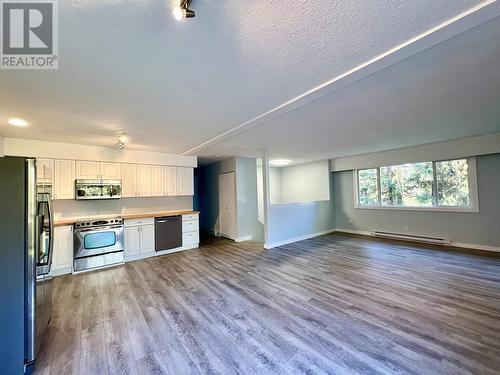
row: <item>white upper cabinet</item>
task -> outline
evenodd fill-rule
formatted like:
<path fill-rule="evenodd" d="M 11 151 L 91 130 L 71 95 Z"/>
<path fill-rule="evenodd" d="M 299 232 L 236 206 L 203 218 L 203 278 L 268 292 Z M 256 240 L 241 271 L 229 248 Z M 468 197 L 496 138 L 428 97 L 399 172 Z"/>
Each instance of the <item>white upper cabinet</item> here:
<path fill-rule="evenodd" d="M 173 196 L 177 195 L 177 168 L 168 166 L 169 167 L 165 167 L 165 195 L 169 196 Z"/>
<path fill-rule="evenodd" d="M 185 196 L 194 195 L 194 172 L 193 168 L 183 167 L 177 167 L 177 195 L 183 195 Z"/>
<path fill-rule="evenodd" d="M 76 161 L 76 179 L 114 179 L 116 180 L 121 179 L 122 174 L 121 169 L 121 164 L 119 163 L 108 162 L 88 161 Z"/>
<path fill-rule="evenodd" d="M 151 169 L 151 195 L 154 196 L 163 196 L 164 194 L 164 172 L 165 168 L 162 166 L 152 166 Z"/>
<path fill-rule="evenodd" d="M 45 184 L 52 185 L 53 199 L 74 199 L 75 179 L 106 179 L 122 181 L 122 198 L 160 196 L 187 196 L 194 195 L 194 169 L 190 167 L 182 167 L 111 162 L 55 159 L 49 159 L 39 158 L 37 162 L 37 181 L 39 185 Z"/>
<path fill-rule="evenodd" d="M 54 160 L 54 180 L 53 199 L 73 199 L 75 194 L 74 192 L 75 186 L 75 160 Z"/>
<path fill-rule="evenodd" d="M 42 183 L 49 183 L 53 180 L 54 168 L 54 160 L 52 159 L 36 159 L 37 182 Z"/>
<path fill-rule="evenodd" d="M 99 161 L 80 161 L 76 160 L 76 179 L 100 179 Z"/>
<path fill-rule="evenodd" d="M 137 197 L 137 164 L 121 164 L 122 184 L 122 197 L 126 198 L 127 197 Z"/>
<path fill-rule="evenodd" d="M 137 165 L 137 190 L 138 196 L 143 197 L 151 196 L 151 173 L 152 165 Z"/>
<path fill-rule="evenodd" d="M 105 179 L 118 180 L 122 179 L 122 174 L 121 165 L 120 163 L 106 162 L 100 162 L 100 169 L 99 167 L 100 173 L 100 178 Z"/>

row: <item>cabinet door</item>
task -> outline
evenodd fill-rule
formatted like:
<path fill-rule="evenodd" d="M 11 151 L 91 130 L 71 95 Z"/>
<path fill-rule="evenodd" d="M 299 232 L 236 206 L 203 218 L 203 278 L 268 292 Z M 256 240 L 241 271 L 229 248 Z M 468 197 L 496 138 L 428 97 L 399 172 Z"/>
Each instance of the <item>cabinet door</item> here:
<path fill-rule="evenodd" d="M 137 164 L 121 164 L 122 176 L 122 197 L 126 198 L 127 197 L 137 197 Z"/>
<path fill-rule="evenodd" d="M 172 196 L 177 195 L 177 171 L 176 167 L 165 167 L 165 195 Z"/>
<path fill-rule="evenodd" d="M 124 256 L 127 258 L 132 257 L 140 253 L 140 244 L 139 227 L 129 227 L 124 229 Z"/>
<path fill-rule="evenodd" d="M 140 226 L 140 252 L 142 253 L 153 252 L 155 249 L 155 240 L 154 227 L 155 226 L 151 225 Z"/>
<path fill-rule="evenodd" d="M 151 196 L 151 165 L 137 165 L 137 190 L 138 196 L 142 197 Z"/>
<path fill-rule="evenodd" d="M 82 161 L 76 160 L 76 179 L 100 179 L 99 162 L 95 161 Z"/>
<path fill-rule="evenodd" d="M 177 167 L 177 195 L 194 195 L 194 181 L 193 168 L 185 167 Z"/>
<path fill-rule="evenodd" d="M 63 226 L 54 228 L 54 244 L 52 260 L 52 273 L 60 274 L 65 273 L 71 273 L 73 265 L 73 226 Z M 67 272 L 57 272 L 57 271 L 65 270 Z"/>
<path fill-rule="evenodd" d="M 151 195 L 154 196 L 160 196 L 164 195 L 164 167 L 162 166 L 152 166 L 151 169 Z"/>
<path fill-rule="evenodd" d="M 121 165 L 120 163 L 106 162 L 100 162 L 100 174 L 102 179 L 106 179 L 119 180 L 122 178 Z"/>
<path fill-rule="evenodd" d="M 54 190 L 53 199 L 74 199 L 75 193 L 74 194 L 75 176 L 75 160 L 54 160 Z"/>
<path fill-rule="evenodd" d="M 45 183 L 49 182 L 53 180 L 54 166 L 54 160 L 52 159 L 36 159 L 37 181 L 44 183 Z"/>

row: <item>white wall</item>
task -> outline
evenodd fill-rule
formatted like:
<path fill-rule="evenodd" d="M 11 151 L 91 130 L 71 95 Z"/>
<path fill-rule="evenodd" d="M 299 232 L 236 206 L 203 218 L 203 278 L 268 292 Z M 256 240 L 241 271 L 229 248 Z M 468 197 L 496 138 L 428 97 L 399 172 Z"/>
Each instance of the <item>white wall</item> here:
<path fill-rule="evenodd" d="M 282 204 L 282 193 L 281 172 L 281 168 L 274 167 L 270 167 L 269 170 L 270 196 L 270 200 L 271 204 Z"/>
<path fill-rule="evenodd" d="M 72 200 L 53 200 L 54 210 L 54 215 L 56 220 L 67 218 L 82 217 L 91 217 L 101 215 L 119 215 L 125 213 L 166 211 L 173 210 L 191 210 L 193 201 L 191 196 L 187 197 L 152 197 L 130 198 L 125 198 L 113 200 L 84 201 Z"/>
<path fill-rule="evenodd" d="M 330 199 L 330 181 L 329 164 L 327 160 L 316 162 L 279 168 L 273 167 L 269 167 L 270 199 L 271 205 L 319 201 Z"/>
<path fill-rule="evenodd" d="M 197 167 L 197 156 L 187 156 L 155 152 L 131 150 L 128 149 L 122 150 L 115 148 L 72 144 L 25 139 L 9 138 L 5 138 L 4 143 L 4 147 L 5 155 L 14 156 L 64 159 L 87 160 L 93 160 L 153 164 L 192 167 Z"/>
<path fill-rule="evenodd" d="M 495 134 L 473 137 L 406 148 L 368 154 L 333 159 L 330 161 L 331 165 L 331 171 L 335 172 L 340 171 L 357 169 L 400 164 L 416 162 L 442 160 L 500 153 L 500 133 Z"/>
<path fill-rule="evenodd" d="M 294 203 L 326 200 L 330 200 L 330 182 L 329 165 L 327 160 L 317 162 L 281 168 L 281 203 L 285 204 L 290 203 Z"/>

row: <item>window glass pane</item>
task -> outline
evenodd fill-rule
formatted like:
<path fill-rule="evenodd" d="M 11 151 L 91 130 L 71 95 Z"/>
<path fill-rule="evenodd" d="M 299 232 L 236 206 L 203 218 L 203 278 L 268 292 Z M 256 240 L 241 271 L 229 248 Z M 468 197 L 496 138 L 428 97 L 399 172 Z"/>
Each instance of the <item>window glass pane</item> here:
<path fill-rule="evenodd" d="M 433 205 L 433 167 L 432 162 L 424 162 L 420 163 L 406 164 L 380 168 L 381 187 L 382 205 L 391 206 L 425 207 Z"/>
<path fill-rule="evenodd" d="M 437 191 L 438 195 L 438 204 L 441 206 L 456 206 L 463 207 L 470 206 L 469 196 L 468 173 L 468 165 L 466 159 L 459 159 L 461 160 L 456 160 L 436 162 Z"/>
<path fill-rule="evenodd" d="M 94 249 L 112 246 L 116 245 L 116 234 L 113 230 L 108 232 L 103 232 L 86 234 L 84 238 L 84 249 Z"/>
<path fill-rule="evenodd" d="M 358 191 L 359 203 L 361 205 L 378 205 L 378 194 L 377 169 L 367 169 L 363 170 L 358 170 L 358 185 L 359 193 Z"/>

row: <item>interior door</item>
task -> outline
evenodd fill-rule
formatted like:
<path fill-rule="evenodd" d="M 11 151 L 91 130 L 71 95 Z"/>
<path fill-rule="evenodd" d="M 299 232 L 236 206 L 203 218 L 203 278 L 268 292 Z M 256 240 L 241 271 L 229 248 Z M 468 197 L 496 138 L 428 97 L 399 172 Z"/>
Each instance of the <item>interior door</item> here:
<path fill-rule="evenodd" d="M 236 225 L 236 196 L 235 175 L 234 171 L 229 173 L 219 174 L 219 235 L 232 239 L 235 239 Z"/>

